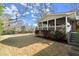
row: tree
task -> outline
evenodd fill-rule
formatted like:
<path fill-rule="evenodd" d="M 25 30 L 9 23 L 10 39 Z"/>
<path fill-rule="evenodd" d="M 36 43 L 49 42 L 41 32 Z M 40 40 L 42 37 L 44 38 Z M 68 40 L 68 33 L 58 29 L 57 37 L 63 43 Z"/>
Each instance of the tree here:
<path fill-rule="evenodd" d="M 0 15 L 2 15 L 4 10 L 3 10 L 5 7 L 1 5 L 0 6 Z"/>
<path fill-rule="evenodd" d="M 21 32 L 25 32 L 26 30 L 25 26 L 21 26 Z"/>
<path fill-rule="evenodd" d="M 2 34 L 3 30 L 3 26 L 2 28 L 3 24 L 2 20 L 0 20 L 0 34 Z"/>
<path fill-rule="evenodd" d="M 40 3 L 39 5 L 35 4 L 32 5 L 33 7 L 34 12 L 39 14 L 36 15 L 40 14 L 38 15 L 41 17 L 42 17 L 50 13 L 54 13 L 55 12 L 54 9 L 54 4 L 48 3 Z M 40 8 L 40 6 L 41 6 L 41 7 Z M 36 10 L 37 10 L 37 11 L 36 12 Z M 52 11 L 51 12 L 51 10 L 52 10 Z"/>
<path fill-rule="evenodd" d="M 2 34 L 3 30 L 3 22 L 0 18 L 0 36 Z M 4 6 L 0 5 L 0 15 L 4 14 L 3 13 Z"/>
<path fill-rule="evenodd" d="M 36 23 L 38 23 L 41 19 L 43 17 L 48 14 L 53 13 L 55 13 L 54 9 L 54 7 L 55 9 L 54 4 L 50 3 L 31 3 L 33 4 L 28 4 L 27 6 L 31 6 L 33 11 L 32 14 L 36 15 L 36 18 L 34 19 L 37 19 Z M 26 8 L 28 9 L 30 7 Z"/>
<path fill-rule="evenodd" d="M 37 23 L 36 24 L 40 21 L 42 17 L 48 14 L 56 12 L 54 10 L 54 4 L 50 3 L 28 3 L 24 4 L 21 4 L 25 6 L 25 11 L 23 15 L 24 16 L 29 16 L 27 15 L 31 13 L 33 19 L 37 19 L 33 21 L 35 22 L 33 23 Z M 29 12 L 28 14 L 29 10 L 31 10 L 30 13 Z M 33 17 L 33 15 L 34 15 L 34 16 Z"/>

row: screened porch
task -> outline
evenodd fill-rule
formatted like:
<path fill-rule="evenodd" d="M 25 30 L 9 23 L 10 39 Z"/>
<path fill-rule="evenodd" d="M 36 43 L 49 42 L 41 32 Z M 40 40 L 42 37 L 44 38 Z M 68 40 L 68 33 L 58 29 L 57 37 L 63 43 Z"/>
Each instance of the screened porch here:
<path fill-rule="evenodd" d="M 55 30 L 60 31 L 64 31 L 65 33 L 66 24 L 66 20 L 65 19 L 67 18 L 63 17 L 62 18 L 54 19 L 42 22 L 39 23 L 38 26 L 37 30 L 48 30 L 57 31 Z"/>

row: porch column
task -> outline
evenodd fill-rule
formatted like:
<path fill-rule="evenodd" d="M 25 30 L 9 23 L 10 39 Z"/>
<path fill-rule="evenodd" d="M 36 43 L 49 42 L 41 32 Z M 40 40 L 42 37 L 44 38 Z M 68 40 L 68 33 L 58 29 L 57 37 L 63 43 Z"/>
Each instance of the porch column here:
<path fill-rule="evenodd" d="M 55 25 L 54 30 L 55 32 L 56 30 L 56 19 L 54 19 L 54 27 Z"/>
<path fill-rule="evenodd" d="M 67 34 L 67 17 L 66 15 L 65 20 L 66 32 Z"/>
<path fill-rule="evenodd" d="M 66 36 L 68 44 L 70 41 L 70 34 L 71 33 L 67 32 L 68 29 L 67 28 L 68 17 L 66 15 L 65 20 L 66 28 Z"/>
<path fill-rule="evenodd" d="M 48 29 L 48 20 L 47 22 L 47 31 Z"/>
<path fill-rule="evenodd" d="M 42 31 L 43 29 L 43 21 L 42 23 Z"/>

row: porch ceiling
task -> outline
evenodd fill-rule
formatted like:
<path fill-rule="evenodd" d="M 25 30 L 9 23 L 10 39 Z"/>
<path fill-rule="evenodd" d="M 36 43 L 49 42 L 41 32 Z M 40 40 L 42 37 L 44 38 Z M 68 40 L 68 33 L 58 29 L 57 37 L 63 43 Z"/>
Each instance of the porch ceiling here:
<path fill-rule="evenodd" d="M 68 16 L 68 18 L 72 19 L 72 20 L 76 18 L 75 16 L 75 12 L 68 12 L 70 13 L 66 13 L 54 14 L 50 14 L 43 17 L 40 22 L 49 21 L 47 20 L 52 20 L 64 17 Z"/>

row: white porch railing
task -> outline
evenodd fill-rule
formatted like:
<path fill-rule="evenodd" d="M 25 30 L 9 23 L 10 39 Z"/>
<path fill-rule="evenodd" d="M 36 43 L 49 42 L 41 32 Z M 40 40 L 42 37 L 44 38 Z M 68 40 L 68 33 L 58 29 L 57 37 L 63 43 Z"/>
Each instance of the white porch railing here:
<path fill-rule="evenodd" d="M 65 28 L 66 25 L 60 25 L 58 26 L 53 26 L 43 27 L 45 26 L 41 27 L 37 27 L 36 30 L 53 30 L 56 28 Z M 47 28 L 48 28 L 49 29 L 47 29 Z"/>

